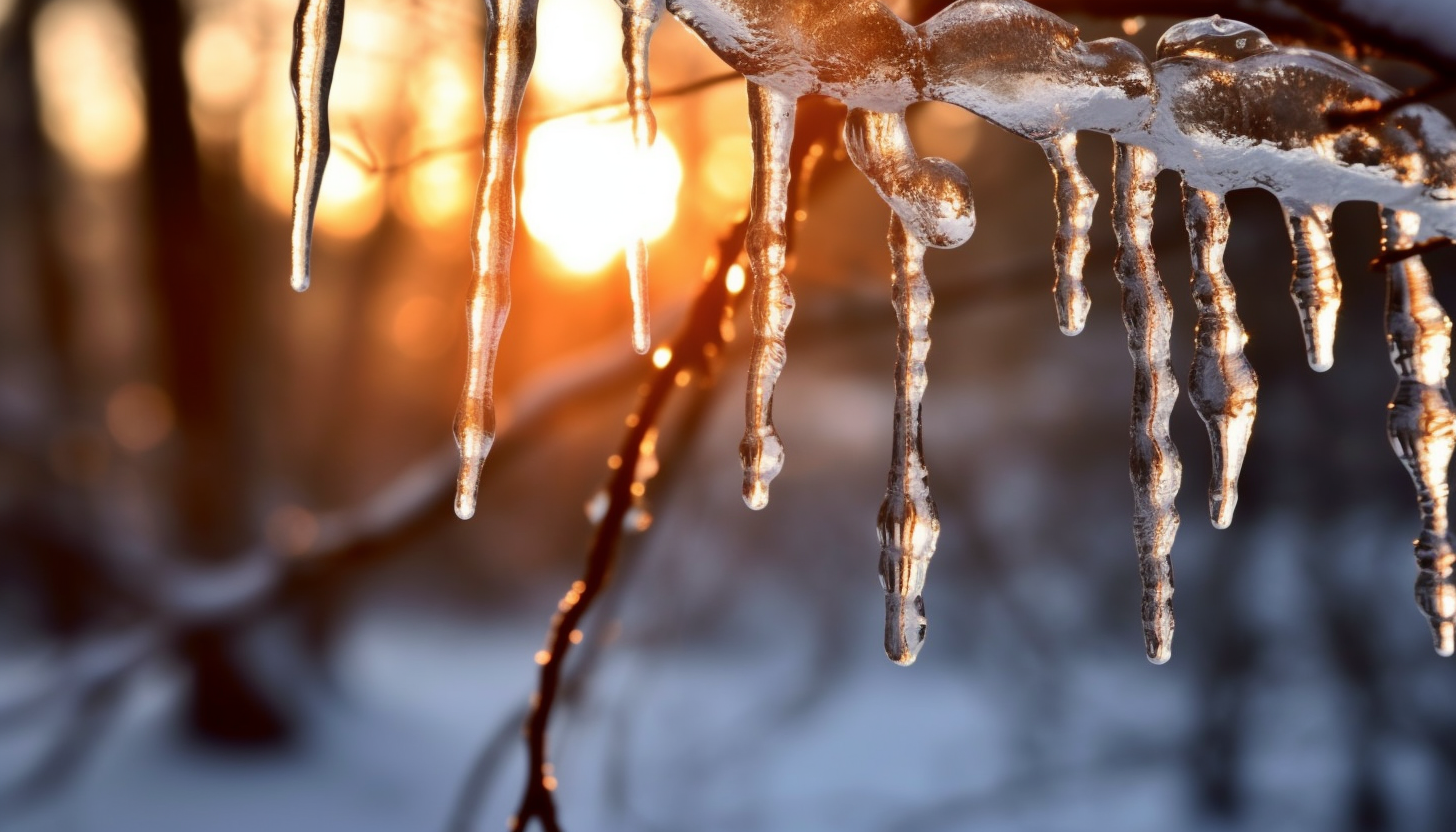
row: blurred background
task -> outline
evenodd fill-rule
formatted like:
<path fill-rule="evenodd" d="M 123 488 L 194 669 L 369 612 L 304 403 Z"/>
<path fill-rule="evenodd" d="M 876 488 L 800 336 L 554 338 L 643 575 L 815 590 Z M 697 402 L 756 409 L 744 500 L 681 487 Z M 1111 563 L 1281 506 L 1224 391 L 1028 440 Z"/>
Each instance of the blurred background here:
<path fill-rule="evenodd" d="M 463 372 L 469 216 L 478 169 L 483 5 L 475 0 L 350 0 L 330 110 L 335 140 L 317 223 L 313 289 L 296 296 L 286 281 L 294 113 L 286 74 L 294 7 L 285 0 L 0 0 L 0 829 L 74 832 L 446 829 L 500 829 L 515 806 L 525 768 L 519 733 L 548 619 L 579 567 L 593 528 L 587 514 L 652 362 L 631 352 L 621 242 L 636 204 L 651 212 L 654 336 L 666 340 L 703 284 L 704 264 L 747 205 L 750 159 L 744 87 L 681 26 L 665 20 L 652 44 L 660 135 L 647 181 L 623 181 L 629 152 L 617 6 L 605 0 L 540 0 L 540 49 L 527 103 L 513 312 L 500 349 L 501 429 L 472 522 L 453 519 L 451 420 Z M 1051 303 L 1052 179 L 1039 149 L 953 108 L 926 105 L 911 112 L 919 150 L 961 163 L 976 189 L 980 227 L 969 245 L 928 259 L 937 298 L 924 418 L 926 455 L 944 529 L 928 587 L 929 643 L 912 669 L 884 660 L 875 519 L 888 464 L 895 357 L 883 204 L 838 155 L 819 167 L 797 228 L 791 277 L 799 301 L 775 413 L 789 459 L 765 512 L 743 507 L 737 458 L 747 338 L 729 340 L 715 377 L 688 379 L 655 436 L 658 465 L 608 594 L 588 619 L 551 734 L 562 821 L 571 830 L 1449 830 L 1456 808 L 1456 666 L 1436 657 L 1412 597 L 1411 541 L 1420 528 L 1411 485 L 1383 434 L 1394 376 L 1385 353 L 1376 207 L 1348 203 L 1335 216 L 1346 303 L 1332 372 L 1309 371 L 1288 290 L 1292 255 L 1277 202 L 1265 192 L 1235 192 L 1229 259 L 1263 394 L 1234 528 L 1216 533 L 1206 519 L 1207 438 L 1185 398 L 1172 424 L 1184 461 L 1175 659 L 1161 668 L 1143 659 L 1127 468 L 1129 369 L 1112 258 L 1109 140 L 1086 135 L 1080 157 L 1102 194 L 1087 276 L 1095 307 L 1084 335 L 1060 336 Z M 1187 372 L 1193 316 L 1176 176 L 1163 175 L 1155 243 L 1176 308 L 1175 367 Z M 1065 2 L 1086 38 L 1126 36 L 1148 52 L 1175 17 L 1126 17 L 1177 3 Z M 1290 4 L 1241 1 L 1228 8 L 1363 58 L 1363 32 Z M 1452 78 L 1428 60 L 1371 60 L 1369 68 L 1403 88 Z M 1456 255 L 1427 257 L 1448 306 Z"/>

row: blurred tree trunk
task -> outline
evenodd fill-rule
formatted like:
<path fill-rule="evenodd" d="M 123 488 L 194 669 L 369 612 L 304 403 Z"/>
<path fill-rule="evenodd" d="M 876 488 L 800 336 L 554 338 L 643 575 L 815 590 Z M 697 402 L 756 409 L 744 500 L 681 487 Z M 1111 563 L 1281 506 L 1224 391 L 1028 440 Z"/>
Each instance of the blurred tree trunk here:
<path fill-rule="evenodd" d="M 237 241 L 206 198 L 181 61 L 186 22 L 179 0 L 125 0 L 136 27 L 146 101 L 147 144 L 143 182 L 149 200 L 144 225 L 146 268 L 154 295 L 162 376 L 174 402 L 183 453 L 169 495 L 178 526 L 173 545 L 188 557 L 217 562 L 239 550 L 246 540 L 250 473 L 244 439 L 246 418 L 241 376 L 250 301 L 243 284 Z M 238 655 L 238 633 L 221 624 L 190 630 L 181 645 L 192 674 L 189 722 L 203 737 L 232 742 L 276 741 L 287 735 L 287 718 L 257 685 Z"/>

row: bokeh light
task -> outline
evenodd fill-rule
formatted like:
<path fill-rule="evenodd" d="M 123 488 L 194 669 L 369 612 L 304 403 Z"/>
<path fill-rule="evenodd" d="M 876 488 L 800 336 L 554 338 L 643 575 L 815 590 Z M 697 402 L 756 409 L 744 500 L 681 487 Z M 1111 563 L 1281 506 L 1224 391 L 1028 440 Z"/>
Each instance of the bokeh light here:
<path fill-rule="evenodd" d="M 166 392 L 152 384 L 136 382 L 123 385 L 112 393 L 106 404 L 106 423 L 113 440 L 125 450 L 135 453 L 145 452 L 160 445 L 171 433 L 175 424 L 172 402 Z"/>
<path fill-rule="evenodd" d="M 112 0 L 56 0 L 43 6 L 34 22 L 35 68 L 44 132 L 66 161 L 84 173 L 104 176 L 125 173 L 137 164 L 145 142 L 142 95 L 137 72 L 135 34 L 125 14 Z"/>
<path fill-rule="evenodd" d="M 678 152 L 668 135 L 661 130 L 643 165 L 638 165 L 629 124 L 624 119 L 604 122 L 581 116 L 551 120 L 538 126 L 530 135 L 524 159 L 524 187 L 520 204 L 525 225 L 532 237 L 543 244 L 567 272 L 584 276 L 601 272 L 640 228 L 648 241 L 661 238 L 673 224 L 683 172 Z M 634 181 L 633 170 L 642 170 L 642 181 Z"/>
<path fill-rule="evenodd" d="M 624 98 L 626 81 L 621 56 L 621 14 L 616 4 L 594 0 L 542 0 L 539 7 L 537 28 L 539 41 L 531 78 L 533 91 L 543 96 L 549 106 L 559 108 L 600 101 Z"/>

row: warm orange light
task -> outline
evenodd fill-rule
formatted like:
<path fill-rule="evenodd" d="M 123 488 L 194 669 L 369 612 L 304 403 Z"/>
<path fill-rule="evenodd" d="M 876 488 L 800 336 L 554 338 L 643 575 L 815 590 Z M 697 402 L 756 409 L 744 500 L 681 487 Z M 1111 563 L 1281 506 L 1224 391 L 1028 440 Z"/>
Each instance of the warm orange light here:
<path fill-rule="evenodd" d="M 603 101 L 625 100 L 626 79 L 621 56 L 621 13 L 616 5 L 598 0 L 541 0 L 539 7 L 537 24 L 538 46 L 531 77 L 533 89 L 544 94 L 552 110 Z"/>
<path fill-rule="evenodd" d="M 724 201 L 735 205 L 746 203 L 750 193 L 752 182 L 752 158 L 751 141 L 747 133 L 730 133 L 718 137 L 709 144 L 704 155 L 703 170 L 709 191 Z"/>
<path fill-rule="evenodd" d="M 257 56 L 238 22 L 214 16 L 198 23 L 187 37 L 183 52 L 183 61 L 192 103 L 202 109 L 215 112 L 231 112 L 239 108 L 252 89 L 257 70 Z"/>
<path fill-rule="evenodd" d="M 664 345 L 656 349 L 652 356 L 652 364 L 659 369 L 665 368 L 671 361 L 673 353 L 670 347 Z"/>
<path fill-rule="evenodd" d="M 746 283 L 746 274 L 744 268 L 740 265 L 735 263 L 729 267 L 726 276 L 726 288 L 729 293 L 736 295 L 744 290 Z"/>
<path fill-rule="evenodd" d="M 137 163 L 146 139 L 142 111 L 142 95 L 136 68 L 134 34 L 125 15 L 112 0 L 57 0 L 43 5 L 34 22 L 35 67 L 43 127 L 51 142 L 68 162 L 85 173 L 114 176 L 130 169 Z"/>
<path fill-rule="evenodd" d="M 390 336 L 395 346 L 408 357 L 418 360 L 430 360 L 441 356 L 451 347 L 456 331 L 446 303 L 430 295 L 419 295 L 411 298 L 398 308 L 391 321 Z"/>
<path fill-rule="evenodd" d="M 681 161 L 671 139 L 661 130 L 643 165 L 638 166 L 627 121 L 599 122 L 584 116 L 547 121 L 531 132 L 524 160 L 524 188 L 521 198 L 522 217 L 530 235 L 546 247 L 567 272 L 584 275 L 598 273 L 616 258 L 640 226 L 645 239 L 657 240 L 667 232 L 676 217 L 676 202 L 682 179 Z M 643 170 L 643 181 L 634 181 L 632 171 Z"/>
<path fill-rule="evenodd" d="M 458 225 L 472 207 L 477 175 L 479 140 L 474 141 L 476 154 L 463 150 L 461 139 L 479 133 L 480 109 L 477 69 L 471 70 L 458 54 L 444 53 L 427 58 L 418 69 L 411 72 L 407 90 L 413 123 L 408 135 L 406 158 L 413 160 L 396 182 L 393 194 L 395 209 L 405 221 L 420 228 L 440 229 Z M 456 238 L 449 241 L 452 246 L 460 242 Z"/>
<path fill-rule="evenodd" d="M 244 117 L 239 144 L 243 177 L 249 188 L 280 214 L 287 217 L 291 210 L 292 168 L 295 125 L 292 99 L 285 86 L 255 100 Z M 372 230 L 382 215 L 384 196 L 380 176 L 363 170 L 344 150 L 351 147 L 351 136 L 335 133 L 334 151 L 326 170 L 314 228 L 322 235 L 351 239 L 360 237 Z"/>

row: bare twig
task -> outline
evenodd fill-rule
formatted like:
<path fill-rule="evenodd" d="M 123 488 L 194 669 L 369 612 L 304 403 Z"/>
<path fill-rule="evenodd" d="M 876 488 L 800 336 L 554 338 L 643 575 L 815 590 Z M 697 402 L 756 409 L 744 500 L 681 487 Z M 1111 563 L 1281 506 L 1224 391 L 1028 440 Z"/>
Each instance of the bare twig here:
<path fill-rule="evenodd" d="M 743 248 L 749 223 L 745 218 L 721 241 L 715 269 L 693 306 L 686 323 L 671 344 L 671 356 L 654 375 L 635 413 L 628 420 L 629 429 L 618 451 L 619 463 L 607 486 L 608 506 L 597 527 L 582 578 L 574 583 L 560 603 L 550 627 L 547 648 L 539 654 L 540 679 L 526 725 L 528 760 L 527 782 L 518 809 L 511 820 L 511 829 L 520 832 L 535 818 L 547 832 L 560 832 L 553 795 L 556 782 L 547 752 L 547 734 L 553 707 L 559 694 L 562 670 L 571 645 L 580 638 L 578 626 L 611 577 L 628 511 L 634 506 L 637 464 L 642 454 L 642 447 L 677 385 L 678 373 L 707 371 L 711 357 L 721 352 L 723 346 L 722 323 L 725 313 L 738 301 L 738 293 L 729 290 L 728 273 Z M 801 106 L 800 127 L 791 161 L 792 169 L 803 171 L 807 161 L 823 155 L 823 145 L 837 140 L 839 118 L 811 119 L 822 111 Z M 789 205 L 789 215 L 794 217 L 795 205 Z"/>
<path fill-rule="evenodd" d="M 392 175 L 440 157 L 480 150 L 482 138 L 479 134 L 468 136 L 446 144 L 422 149 L 398 161 L 386 164 L 380 163 L 370 148 L 359 124 L 355 120 L 351 125 L 353 132 L 362 146 L 361 152 L 342 144 L 337 145 L 336 150 L 362 171 L 369 174 Z M 652 93 L 654 101 L 688 96 L 719 85 L 741 79 L 737 73 L 730 72 L 710 76 L 675 87 Z M 617 98 L 570 108 L 552 114 L 524 120 L 528 127 L 559 119 L 607 110 L 621 111 L 624 118 L 626 105 Z"/>
<path fill-rule="evenodd" d="M 1436 237 L 1424 242 L 1405 248 L 1394 249 L 1383 253 L 1371 260 L 1369 264 L 1370 269 L 1377 272 L 1382 271 L 1388 266 L 1428 253 L 1456 245 L 1456 241 L 1445 237 Z"/>

